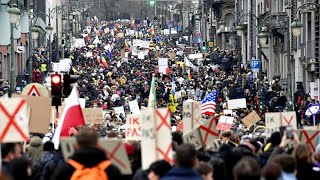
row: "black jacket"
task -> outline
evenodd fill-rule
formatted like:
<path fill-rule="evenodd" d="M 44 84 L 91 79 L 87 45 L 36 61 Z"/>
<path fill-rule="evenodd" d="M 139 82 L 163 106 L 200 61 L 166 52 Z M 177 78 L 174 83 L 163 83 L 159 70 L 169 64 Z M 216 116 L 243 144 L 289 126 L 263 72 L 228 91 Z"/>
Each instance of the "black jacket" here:
<path fill-rule="evenodd" d="M 100 150 L 97 148 L 90 148 L 86 148 L 80 149 L 74 153 L 75 154 L 69 158 L 78 162 L 87 167 L 92 167 L 97 165 L 101 162 L 108 159 L 104 152 Z M 54 174 L 51 178 L 53 180 L 69 180 L 74 172 L 75 168 L 67 163 L 64 163 L 62 166 L 58 167 Z M 121 174 L 119 170 L 116 166 L 112 165 L 111 165 L 104 171 L 108 174 L 108 179 L 121 179 Z"/>

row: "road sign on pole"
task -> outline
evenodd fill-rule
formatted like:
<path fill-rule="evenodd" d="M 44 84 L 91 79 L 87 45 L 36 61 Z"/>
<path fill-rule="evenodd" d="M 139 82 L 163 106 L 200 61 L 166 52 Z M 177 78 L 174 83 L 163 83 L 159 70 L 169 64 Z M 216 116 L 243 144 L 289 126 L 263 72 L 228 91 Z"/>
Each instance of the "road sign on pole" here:
<path fill-rule="evenodd" d="M 259 72 L 260 62 L 258 59 L 252 59 L 251 62 L 251 68 L 252 72 Z"/>

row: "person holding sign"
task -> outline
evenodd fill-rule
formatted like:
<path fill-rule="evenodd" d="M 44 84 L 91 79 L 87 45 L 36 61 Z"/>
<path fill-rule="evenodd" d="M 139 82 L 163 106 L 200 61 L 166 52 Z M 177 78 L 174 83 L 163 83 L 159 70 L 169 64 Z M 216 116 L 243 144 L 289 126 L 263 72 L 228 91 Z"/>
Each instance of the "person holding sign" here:
<path fill-rule="evenodd" d="M 98 135 L 94 128 L 83 128 L 79 130 L 79 131 L 76 137 L 76 143 L 75 145 L 76 149 L 75 153 L 71 156 L 67 162 L 58 168 L 52 178 L 53 179 L 63 180 L 67 180 L 75 178 L 77 175 L 81 174 L 85 177 L 98 177 L 98 175 L 91 174 L 91 171 L 87 173 L 83 170 L 89 171 L 89 168 L 93 169 L 98 167 L 105 166 L 104 173 L 106 174 L 100 174 L 100 177 L 107 177 L 107 179 L 121 179 L 121 174 L 119 170 L 116 166 L 110 164 L 108 159 L 105 153 L 102 149 L 98 147 Z M 82 170 L 77 167 L 83 167 Z M 104 165 L 107 164 L 109 165 Z"/>

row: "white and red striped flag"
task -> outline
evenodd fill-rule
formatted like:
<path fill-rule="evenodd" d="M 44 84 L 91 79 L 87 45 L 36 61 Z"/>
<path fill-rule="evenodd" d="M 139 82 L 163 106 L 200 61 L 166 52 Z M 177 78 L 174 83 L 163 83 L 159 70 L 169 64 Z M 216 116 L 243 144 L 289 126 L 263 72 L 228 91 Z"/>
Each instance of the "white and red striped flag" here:
<path fill-rule="evenodd" d="M 215 113 L 216 105 L 217 95 L 217 91 L 215 90 L 213 90 L 209 95 L 205 97 L 201 103 L 201 113 L 204 114 L 211 115 L 212 117 Z"/>
<path fill-rule="evenodd" d="M 57 128 L 55 132 L 52 140 L 55 145 L 55 148 L 58 149 L 60 142 L 60 137 L 69 137 L 69 130 L 70 128 L 74 128 L 80 126 L 84 126 L 85 124 L 83 115 L 79 100 L 79 98 L 77 88 L 77 84 L 75 84 L 71 93 L 69 97 L 66 101 L 66 105 L 61 117 Z"/>

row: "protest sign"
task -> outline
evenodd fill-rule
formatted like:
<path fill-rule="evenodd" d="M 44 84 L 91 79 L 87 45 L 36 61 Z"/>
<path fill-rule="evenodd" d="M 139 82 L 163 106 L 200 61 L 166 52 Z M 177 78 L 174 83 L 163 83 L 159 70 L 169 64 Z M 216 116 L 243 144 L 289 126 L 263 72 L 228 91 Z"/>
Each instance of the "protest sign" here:
<path fill-rule="evenodd" d="M 120 113 L 121 115 L 122 113 L 125 118 L 125 114 L 124 107 L 122 106 L 118 107 L 115 107 L 113 108 L 115 112 L 116 115 L 119 116 L 120 116 Z"/>
<path fill-rule="evenodd" d="M 253 125 L 259 121 L 260 121 L 261 118 L 259 116 L 255 111 L 252 112 L 247 115 L 247 116 L 242 119 L 242 121 L 246 126 L 248 128 L 252 127 Z"/>
<path fill-rule="evenodd" d="M 224 115 L 233 115 L 233 110 L 228 109 L 224 109 L 223 111 Z"/>
<path fill-rule="evenodd" d="M 298 132 L 299 140 L 302 142 L 300 143 L 305 143 L 309 145 L 313 152 L 315 152 L 315 149 L 318 143 L 318 139 L 320 138 L 320 130 L 299 130 Z"/>
<path fill-rule="evenodd" d="M 173 52 L 168 52 L 168 56 L 170 60 L 174 60 L 176 56 L 177 55 Z"/>
<path fill-rule="evenodd" d="M 168 67 L 168 58 L 159 58 L 158 61 L 159 73 L 161 73 L 166 74 L 166 70 Z"/>
<path fill-rule="evenodd" d="M 208 121 L 199 127 L 202 141 L 204 145 L 206 145 L 211 142 L 215 139 L 219 138 L 219 132 L 216 128 L 216 118 L 212 118 L 212 119 Z"/>
<path fill-rule="evenodd" d="M 194 145 L 197 150 L 198 150 L 203 147 L 203 142 L 201 138 L 200 130 L 197 128 L 188 133 L 183 135 L 184 142 L 186 143 L 190 143 Z"/>
<path fill-rule="evenodd" d="M 225 131 L 231 130 L 230 129 L 232 125 L 234 117 L 233 119 L 233 117 L 225 116 L 220 116 L 216 129 L 218 130 Z"/>
<path fill-rule="evenodd" d="M 50 123 L 52 111 L 51 104 L 51 97 L 30 96 L 28 96 L 14 95 L 14 97 L 20 97 L 25 99 L 30 109 L 29 127 L 29 131 L 32 133 L 44 133 L 44 134 L 48 133 L 48 128 Z"/>
<path fill-rule="evenodd" d="M 279 132 L 279 129 L 281 125 L 281 118 L 280 113 L 266 113 L 265 116 L 266 128 L 266 132 L 269 136 L 270 135 L 274 132 Z"/>
<path fill-rule="evenodd" d="M 203 59 L 203 54 L 201 53 L 197 53 L 199 54 L 189 54 L 188 57 L 190 59 Z"/>
<path fill-rule="evenodd" d="M 170 110 L 166 108 L 151 110 L 147 110 L 142 113 L 142 139 L 141 143 L 142 149 L 142 154 L 145 154 L 142 157 L 142 168 L 147 169 L 154 161 L 163 159 L 172 164 L 173 163 L 172 144 L 171 134 L 170 117 Z"/>
<path fill-rule="evenodd" d="M 285 112 L 267 113 L 265 114 L 266 124 L 266 128 L 269 135 L 274 132 L 279 131 L 279 128 L 282 126 L 293 126 L 291 127 L 295 130 L 297 129 L 297 125 L 296 114 L 293 110 L 292 112 Z"/>
<path fill-rule="evenodd" d="M 236 109 L 247 108 L 246 99 L 244 98 L 240 98 L 242 99 L 235 99 L 229 100 L 227 101 L 228 109 Z"/>
<path fill-rule="evenodd" d="M 83 108 L 82 111 L 84 118 L 86 124 L 102 124 L 103 122 L 103 109 L 101 108 Z"/>
<path fill-rule="evenodd" d="M 142 131 L 141 126 L 141 120 L 139 116 L 133 115 L 128 115 L 126 123 L 126 140 L 134 140 L 138 141 L 141 140 Z"/>
<path fill-rule="evenodd" d="M 28 123 L 29 119 L 28 112 L 28 107 L 27 102 L 25 99 L 21 98 L 12 98 L 8 99 L 0 99 L 0 141 L 1 143 L 8 142 L 19 142 L 28 141 L 29 137 L 29 132 Z"/>
<path fill-rule="evenodd" d="M 130 174 L 132 173 L 129 161 L 124 145 L 121 141 L 122 140 L 99 139 L 99 145 L 106 153 L 108 157 L 114 165 L 118 167 L 122 174 Z M 74 147 L 76 142 L 76 139 L 72 137 L 68 137 L 70 138 L 61 138 L 61 143 L 60 143 L 63 155 L 65 160 L 67 160 L 75 151 Z"/>
<path fill-rule="evenodd" d="M 137 100 L 132 100 L 134 101 L 129 101 L 129 106 L 132 114 L 135 115 L 139 115 L 141 113 L 139 107 Z"/>
<path fill-rule="evenodd" d="M 201 120 L 202 116 L 201 111 L 201 102 L 189 102 L 185 101 L 184 103 L 183 101 L 183 125 L 184 123 L 183 129 L 183 133 L 186 134 L 198 127 L 202 124 Z"/>

